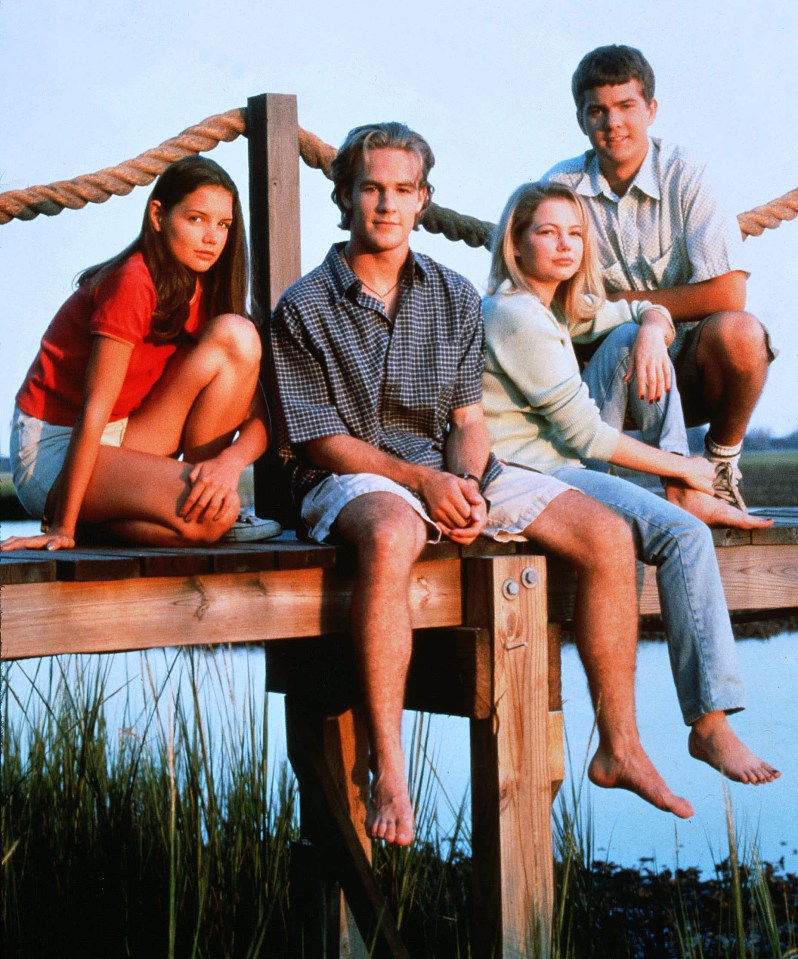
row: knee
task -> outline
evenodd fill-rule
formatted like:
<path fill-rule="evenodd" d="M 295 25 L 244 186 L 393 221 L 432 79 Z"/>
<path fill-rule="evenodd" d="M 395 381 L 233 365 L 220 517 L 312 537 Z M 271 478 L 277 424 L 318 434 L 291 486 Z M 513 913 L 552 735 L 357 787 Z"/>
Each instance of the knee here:
<path fill-rule="evenodd" d="M 606 338 L 606 343 L 622 353 L 630 351 L 634 345 L 640 328 L 635 322 L 626 322 L 612 329 Z"/>
<path fill-rule="evenodd" d="M 392 570 L 398 573 L 409 568 L 417 558 L 425 543 L 425 535 L 423 524 L 413 511 L 409 522 L 400 517 L 393 516 L 382 518 L 368 524 L 363 528 L 356 544 L 359 562 L 366 563 L 373 569 Z"/>
<path fill-rule="evenodd" d="M 216 317 L 210 322 L 203 338 L 211 342 L 224 353 L 227 359 L 236 366 L 258 369 L 261 357 L 261 343 L 258 331 L 253 323 L 245 317 L 234 314 L 223 314 Z"/>
<path fill-rule="evenodd" d="M 703 347 L 705 358 L 711 356 L 713 365 L 719 364 L 736 374 L 757 370 L 766 365 L 768 360 L 766 332 L 757 317 L 750 313 L 739 311 L 725 311 L 710 318 L 702 332 L 699 348 Z"/>
<path fill-rule="evenodd" d="M 228 510 L 227 515 L 232 517 L 225 520 L 207 519 L 203 522 L 182 523 L 178 530 L 186 544 L 198 546 L 212 544 L 219 541 L 222 536 L 230 530 L 237 518 L 240 508 L 240 500 L 236 492 L 227 493 Z"/>
<path fill-rule="evenodd" d="M 581 555 L 578 563 L 594 570 L 598 567 L 613 571 L 627 568 L 633 565 L 635 552 L 632 531 L 626 522 L 607 507 L 597 503 L 583 523 L 581 538 Z"/>

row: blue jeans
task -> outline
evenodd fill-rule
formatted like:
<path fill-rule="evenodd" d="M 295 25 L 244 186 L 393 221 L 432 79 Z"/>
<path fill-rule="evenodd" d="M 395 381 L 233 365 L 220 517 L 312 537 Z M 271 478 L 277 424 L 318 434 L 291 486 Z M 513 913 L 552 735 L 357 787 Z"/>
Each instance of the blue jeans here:
<path fill-rule="evenodd" d="M 676 384 L 676 375 L 671 363 L 672 387 L 660 401 L 650 403 L 645 399 L 640 400 L 635 384 L 623 381 L 629 365 L 629 355 L 639 330 L 638 324 L 630 322 L 613 329 L 605 338 L 588 363 L 582 374 L 582 378 L 598 408 L 603 421 L 622 432 L 627 408 L 642 436 L 643 442 L 666 451 L 690 455 L 681 400 Z M 609 464 L 590 461 L 590 467 L 606 472 Z"/>
<path fill-rule="evenodd" d="M 621 478 L 583 468 L 565 467 L 552 474 L 606 505 L 625 520 L 632 530 L 637 559 L 656 568 L 656 580 L 676 690 L 685 723 L 690 724 L 706 713 L 716 710 L 735 712 L 745 707 L 744 697 L 734 641 L 711 533 L 708 527 L 690 514 L 660 497 Z"/>

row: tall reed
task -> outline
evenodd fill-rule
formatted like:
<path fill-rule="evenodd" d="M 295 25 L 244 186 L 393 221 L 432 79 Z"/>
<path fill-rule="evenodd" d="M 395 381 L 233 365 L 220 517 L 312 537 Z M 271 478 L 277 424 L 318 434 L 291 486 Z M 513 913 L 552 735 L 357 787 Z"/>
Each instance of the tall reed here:
<path fill-rule="evenodd" d="M 298 839 L 296 783 L 284 764 L 269 764 L 269 735 L 263 674 L 255 657 L 237 652 L 192 650 L 118 659 L 79 657 L 15 664 L 2 670 L 0 801 L 0 928 L 4 959 L 143 956 L 279 958 L 288 955 L 293 901 L 289 879 L 292 842 Z M 729 851 L 712 878 L 702 881 L 696 870 L 625 869 L 598 860 L 585 770 L 570 777 L 555 808 L 556 899 L 553 959 L 625 959 L 796 959 L 798 881 L 759 861 L 754 846 L 739 843 L 729 805 Z M 420 716 L 411 731 L 408 753 L 419 839 L 408 851 L 375 846 L 374 868 L 413 957 L 472 957 L 468 803 L 448 798 L 436 771 L 439 753 L 428 717 Z M 444 836 L 437 815 L 443 803 L 453 810 L 453 828 Z"/>

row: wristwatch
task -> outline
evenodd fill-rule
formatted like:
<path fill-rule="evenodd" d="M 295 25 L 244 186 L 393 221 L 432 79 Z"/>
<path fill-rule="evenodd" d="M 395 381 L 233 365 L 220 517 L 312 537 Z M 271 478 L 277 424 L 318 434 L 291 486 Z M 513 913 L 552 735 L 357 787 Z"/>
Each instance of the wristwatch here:
<path fill-rule="evenodd" d="M 476 482 L 479 487 L 481 487 L 481 479 L 475 475 L 471 473 L 465 472 L 455 474 L 457 477 L 466 480 L 472 480 Z"/>

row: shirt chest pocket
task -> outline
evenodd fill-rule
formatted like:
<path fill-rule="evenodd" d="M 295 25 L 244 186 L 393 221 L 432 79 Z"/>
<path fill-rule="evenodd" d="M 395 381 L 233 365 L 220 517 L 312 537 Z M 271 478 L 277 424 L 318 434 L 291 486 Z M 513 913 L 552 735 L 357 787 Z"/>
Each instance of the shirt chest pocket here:
<path fill-rule="evenodd" d="M 649 288 L 666 288 L 690 282 L 689 265 L 682 243 L 677 239 L 666 252 L 654 260 L 645 261 L 650 274 L 648 278 Z"/>

